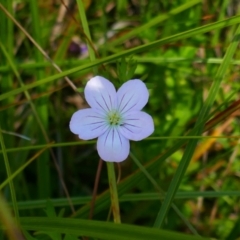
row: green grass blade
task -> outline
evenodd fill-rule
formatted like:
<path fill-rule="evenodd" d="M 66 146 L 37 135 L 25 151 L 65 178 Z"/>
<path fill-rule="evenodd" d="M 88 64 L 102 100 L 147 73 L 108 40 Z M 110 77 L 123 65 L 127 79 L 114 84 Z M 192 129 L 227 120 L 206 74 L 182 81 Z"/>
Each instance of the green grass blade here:
<path fill-rule="evenodd" d="M 160 14 L 151 20 L 144 24 L 123 35 L 123 36 L 118 37 L 117 39 L 112 42 L 108 43 L 107 44 L 109 48 L 113 47 L 125 41 L 126 40 L 136 36 L 138 34 L 147 29 L 147 30 L 152 27 L 164 21 L 177 14 L 179 14 L 187 9 L 191 8 L 192 7 L 197 4 L 202 2 L 202 0 L 192 0 L 194 1 L 189 1 L 186 3 L 172 10 L 171 10 L 166 14 Z"/>
<path fill-rule="evenodd" d="M 21 87 L 0 95 L 0 101 L 9 97 L 20 93 L 26 90 L 54 81 L 63 77 L 77 72 L 83 70 L 105 63 L 110 62 L 122 57 L 141 52 L 145 51 L 149 51 L 149 49 L 168 43 L 184 39 L 195 36 L 197 34 L 205 33 L 213 30 L 226 27 L 240 22 L 240 15 L 231 18 L 214 23 L 210 24 L 177 34 L 166 38 L 155 41 L 151 43 L 142 45 L 134 48 L 117 53 L 102 59 L 73 68 L 58 74 L 39 80 L 36 82 L 27 85 L 23 87 Z"/>
<path fill-rule="evenodd" d="M 49 153 L 45 151 L 39 158 L 37 162 L 37 176 L 38 192 L 39 198 L 45 198 L 50 196 L 51 188 L 50 174 L 50 170 L 49 166 L 50 164 Z M 46 132 L 48 128 L 48 97 L 44 97 L 39 99 L 36 103 L 36 111 L 34 112 L 38 114 L 38 118 L 39 124 L 43 127 L 37 130 L 38 140 L 42 144 L 46 142 L 46 137 L 41 133 L 42 131 Z M 42 47 L 41 27 L 39 19 L 39 12 L 38 1 L 30 0 L 30 9 L 32 21 L 32 27 L 33 37 L 38 44 Z M 34 50 L 34 57 L 36 62 L 44 62 L 44 57 L 36 47 Z M 45 76 L 44 69 L 36 69 L 36 79 L 41 79 Z M 41 85 L 37 92 L 41 93 L 47 91 L 47 87 L 45 85 Z"/>
<path fill-rule="evenodd" d="M 78 7 L 79 13 L 80 18 L 82 23 L 84 33 L 87 39 L 87 43 L 90 59 L 92 61 L 94 61 L 96 59 L 93 47 L 91 40 L 91 37 L 89 28 L 88 23 L 85 12 L 84 5 L 82 0 L 77 0 Z M 96 69 L 94 69 L 94 73 L 97 74 Z"/>
<path fill-rule="evenodd" d="M 20 231 L 19 230 L 14 219 L 11 215 L 11 212 L 7 204 L 3 198 L 1 194 L 0 195 L 0 210 L 1 208 L 0 220 L 1 224 L 0 229 L 4 227 L 4 230 L 6 230 L 8 237 L 8 239 L 12 239 L 23 240 L 23 238 Z M 4 231 L 0 231 L 1 234 Z M 0 239 L 6 239 L 4 237 Z"/>
<path fill-rule="evenodd" d="M 130 154 L 130 155 L 133 160 L 138 167 L 152 184 L 158 191 L 161 199 L 163 199 L 165 195 L 165 193 L 161 187 L 160 187 L 156 181 L 148 172 L 145 168 L 131 151 Z M 198 235 L 199 235 L 197 231 L 192 225 L 185 217 L 174 203 L 172 203 L 171 206 L 172 208 L 181 219 L 186 225 L 193 234 Z"/>
<path fill-rule="evenodd" d="M 219 68 L 214 81 L 210 89 L 209 94 L 201 110 L 193 131 L 196 135 L 200 135 L 203 131 L 204 125 L 217 94 L 227 69 L 239 43 L 240 25 L 239 25 L 232 42 L 229 46 L 225 55 L 222 63 Z M 157 227 L 161 227 L 170 207 L 179 186 L 186 171 L 198 141 L 193 139 L 189 141 L 185 151 L 178 168 L 173 178 L 168 191 L 167 192 L 166 197 L 161 207 L 156 219 L 154 226 Z"/>
<path fill-rule="evenodd" d="M 240 197 L 240 192 L 238 191 L 180 191 L 175 194 L 175 199 L 193 199 L 201 197 L 206 198 L 218 198 L 226 196 L 231 197 Z M 159 193 L 153 192 L 149 192 L 145 193 L 123 194 L 119 199 L 120 202 L 125 202 L 146 201 L 156 201 L 163 200 L 165 196 L 160 196 Z M 18 208 L 19 210 L 30 209 L 41 209 L 46 207 L 46 200 L 34 200 L 30 201 L 18 201 Z M 91 201 L 92 197 L 90 196 L 84 196 L 80 197 L 75 197 L 71 198 L 73 204 L 75 205 L 79 205 L 86 204 Z M 67 198 L 59 198 L 55 199 L 51 199 L 52 204 L 56 207 L 64 207 L 68 206 L 69 203 Z"/>
<path fill-rule="evenodd" d="M 10 168 L 8 156 L 6 152 L 6 149 L 3 136 L 1 130 L 1 125 L 0 128 L 0 144 L 3 152 L 3 156 L 6 169 L 8 179 L 12 174 L 11 175 L 11 170 Z M 15 216 L 18 222 L 19 218 L 19 215 L 18 208 L 17 204 L 16 195 L 13 182 L 11 179 L 9 182 L 9 184 L 11 195 L 13 206 Z"/>
<path fill-rule="evenodd" d="M 83 145 L 92 144 L 96 143 L 96 140 L 91 140 L 93 141 L 86 141 L 72 142 L 56 143 L 55 143 L 48 145 L 45 144 L 39 145 L 28 146 L 19 148 L 10 148 L 6 149 L 6 152 L 12 152 L 25 151 L 32 150 L 41 149 L 48 146 L 52 148 L 53 147 L 64 147 L 78 145 Z M 0 153 L 2 153 L 2 150 L 0 150 Z"/>
<path fill-rule="evenodd" d="M 222 62 L 222 58 L 194 58 L 174 57 L 168 57 L 164 58 L 160 57 L 147 57 L 141 56 L 143 57 L 134 56 L 133 59 L 137 61 L 139 63 L 154 63 L 156 64 L 182 62 L 200 63 L 215 64 L 221 64 Z M 16 63 L 16 68 L 20 70 L 27 70 L 40 68 L 45 67 L 50 67 L 51 63 L 44 61 L 45 62 L 29 63 Z M 54 61 L 57 65 L 62 66 L 69 68 L 70 67 L 82 65 L 87 63 L 89 61 L 87 60 L 77 60 L 73 61 L 71 60 L 63 60 L 61 61 Z M 9 66 L 0 66 L 0 72 L 4 73 L 7 72 L 11 70 Z M 240 65 L 240 60 L 233 60 L 232 59 L 231 64 L 236 65 Z M 129 60 L 128 58 L 125 60 Z"/>
<path fill-rule="evenodd" d="M 21 218 L 21 226 L 26 230 L 56 232 L 60 233 L 71 234 L 79 236 L 87 236 L 95 238 L 103 239 L 116 240 L 143 240 L 150 239 L 173 240 L 199 240 L 210 239 L 208 238 L 203 238 L 185 234 L 167 231 L 163 230 L 137 226 L 124 224 L 116 224 L 108 222 L 104 222 L 89 220 L 72 219 L 60 218 L 29 218 Z"/>
<path fill-rule="evenodd" d="M 12 21 L 6 17 L 4 13 L 0 10 L 0 42 L 2 42 L 10 55 L 13 57 L 14 56 L 13 47 L 14 44 L 13 39 L 14 30 Z M 1 94 L 0 95 L 5 92 L 9 91 L 9 89 L 12 89 L 13 82 L 13 77 L 11 72 L 8 72 L 4 74 L 0 74 L 0 90 Z M 14 122 L 13 118 L 9 117 L 7 122 L 4 118 L 0 118 L 0 123 L 3 130 L 12 131 L 14 130 Z M 13 145 L 13 137 L 11 136 L 5 136 L 4 141 L 6 148 L 14 146 Z M 12 0 L 8 0 L 10 1 L 3 1 L 2 5 L 3 4 L 9 12 L 13 13 Z M 3 66 L 8 66 L 8 64 L 6 60 L 3 55 L 4 55 L 1 50 L 0 53 L 0 65 Z M 11 96 L 5 99 L 1 104 L 1 106 L 7 105 L 12 103 L 14 98 L 15 97 Z M 6 114 L 6 116 L 11 116 L 15 113 L 13 109 L 7 109 L 1 114 Z M 0 169 L 4 168 L 3 161 L 0 161 Z M 8 156 L 11 158 L 11 155 Z M 10 166 L 13 167 L 13 165 Z"/>

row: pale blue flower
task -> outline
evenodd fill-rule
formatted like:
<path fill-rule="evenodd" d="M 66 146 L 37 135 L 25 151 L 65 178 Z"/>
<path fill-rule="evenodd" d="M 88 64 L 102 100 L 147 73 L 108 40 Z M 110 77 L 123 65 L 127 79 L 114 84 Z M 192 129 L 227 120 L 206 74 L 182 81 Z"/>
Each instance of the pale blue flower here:
<path fill-rule="evenodd" d="M 149 94 L 145 84 L 140 80 L 136 79 L 125 82 L 117 91 L 112 83 L 106 79 L 100 76 L 96 76 L 88 81 L 84 91 L 86 100 L 91 108 L 79 110 L 73 114 L 70 123 L 70 129 L 74 134 L 78 134 L 80 139 L 87 140 L 98 138 L 97 143 L 97 149 L 100 156 L 103 160 L 111 162 L 120 162 L 124 160 L 128 157 L 130 148 L 129 140 L 139 141 L 147 137 L 153 133 L 154 129 L 153 120 L 151 116 L 140 110 L 148 103 Z"/>

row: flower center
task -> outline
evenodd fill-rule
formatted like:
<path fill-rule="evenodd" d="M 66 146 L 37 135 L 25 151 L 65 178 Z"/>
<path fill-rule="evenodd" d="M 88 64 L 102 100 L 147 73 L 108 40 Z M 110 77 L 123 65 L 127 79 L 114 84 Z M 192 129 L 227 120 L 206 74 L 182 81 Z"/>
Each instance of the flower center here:
<path fill-rule="evenodd" d="M 122 118 L 119 112 L 115 110 L 111 111 L 110 111 L 107 116 L 107 120 L 110 125 L 115 126 L 119 126 L 122 122 Z"/>

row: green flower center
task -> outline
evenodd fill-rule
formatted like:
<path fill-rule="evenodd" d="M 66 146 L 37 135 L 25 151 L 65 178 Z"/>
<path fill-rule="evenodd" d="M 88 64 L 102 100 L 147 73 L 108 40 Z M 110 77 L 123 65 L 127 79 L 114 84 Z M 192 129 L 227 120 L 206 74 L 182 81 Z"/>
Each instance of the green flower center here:
<path fill-rule="evenodd" d="M 122 118 L 119 112 L 115 110 L 111 111 L 110 111 L 107 116 L 107 120 L 110 125 L 115 126 L 119 126 L 122 122 Z"/>

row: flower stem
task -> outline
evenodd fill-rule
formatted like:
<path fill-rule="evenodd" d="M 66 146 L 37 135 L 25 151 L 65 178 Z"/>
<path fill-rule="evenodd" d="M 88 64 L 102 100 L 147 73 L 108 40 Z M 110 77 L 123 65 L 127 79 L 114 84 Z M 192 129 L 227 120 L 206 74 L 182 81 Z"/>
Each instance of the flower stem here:
<path fill-rule="evenodd" d="M 120 215 L 120 211 L 118 197 L 117 187 L 115 174 L 114 167 L 114 163 L 112 162 L 107 162 L 108 175 L 109 185 L 111 200 L 111 206 L 113 214 L 114 222 L 117 223 L 121 223 Z"/>

